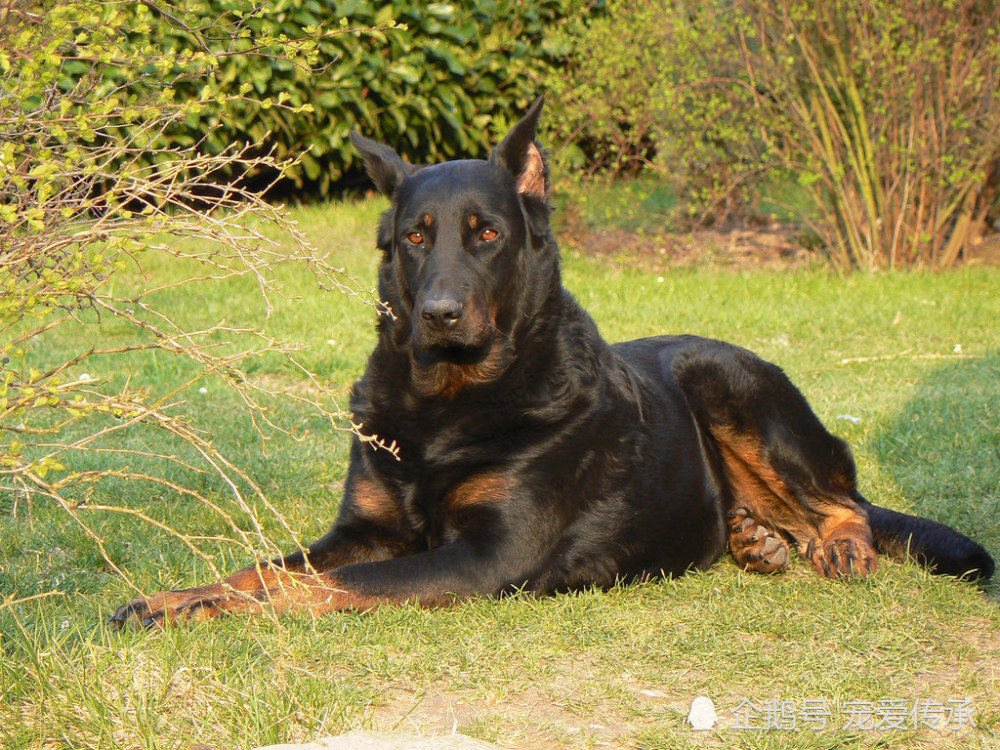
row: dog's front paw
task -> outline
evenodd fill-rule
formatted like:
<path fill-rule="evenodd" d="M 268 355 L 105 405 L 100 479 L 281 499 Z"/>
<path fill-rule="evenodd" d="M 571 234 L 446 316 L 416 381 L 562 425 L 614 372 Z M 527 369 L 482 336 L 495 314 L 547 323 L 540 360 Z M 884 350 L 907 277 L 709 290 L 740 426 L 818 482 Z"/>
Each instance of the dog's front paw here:
<path fill-rule="evenodd" d="M 144 628 L 155 627 L 163 627 L 169 624 L 184 622 L 194 622 L 213 618 L 232 610 L 232 597 L 219 587 L 208 586 L 200 588 L 162 592 L 148 596 L 140 596 L 120 607 L 111 615 L 110 622 L 120 627 L 132 626 Z"/>

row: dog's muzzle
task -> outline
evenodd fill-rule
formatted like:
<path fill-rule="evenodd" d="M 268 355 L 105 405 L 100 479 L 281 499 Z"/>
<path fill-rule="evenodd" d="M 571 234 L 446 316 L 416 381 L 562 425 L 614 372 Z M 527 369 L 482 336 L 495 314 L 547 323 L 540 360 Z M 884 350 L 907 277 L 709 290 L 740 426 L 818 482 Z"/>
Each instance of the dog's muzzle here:
<path fill-rule="evenodd" d="M 463 301 L 453 296 L 437 296 L 422 300 L 419 312 L 423 324 L 429 330 L 435 332 L 443 332 L 458 328 L 461 324 L 464 316 L 466 306 Z"/>
<path fill-rule="evenodd" d="M 454 294 L 443 293 L 425 297 L 418 302 L 413 321 L 413 329 L 415 344 L 422 349 L 479 349 L 487 345 L 492 337 L 492 328 L 480 305 L 475 304 L 472 297 L 463 299 Z"/>

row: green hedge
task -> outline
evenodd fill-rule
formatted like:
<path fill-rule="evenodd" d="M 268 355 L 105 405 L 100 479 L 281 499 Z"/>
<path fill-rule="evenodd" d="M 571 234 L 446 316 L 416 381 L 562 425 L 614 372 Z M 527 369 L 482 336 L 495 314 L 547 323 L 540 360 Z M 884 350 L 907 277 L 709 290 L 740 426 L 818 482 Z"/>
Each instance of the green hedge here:
<path fill-rule="evenodd" d="M 131 88 L 172 86 L 178 99 L 209 98 L 208 102 L 162 136 L 172 145 L 217 153 L 236 143 L 250 142 L 281 157 L 300 157 L 299 165 L 288 173 L 297 183 L 309 182 L 325 192 L 357 158 L 347 136 L 351 128 L 394 145 L 410 160 L 419 162 L 484 152 L 510 118 L 527 107 L 539 92 L 547 70 L 558 58 L 559 49 L 547 41 L 550 30 L 586 11 L 585 0 L 475 0 L 459 3 L 426 3 L 404 0 L 388 4 L 366 0 L 276 0 L 259 6 L 231 0 L 203 0 L 182 4 L 135 4 L 127 31 L 137 56 L 150 49 L 211 53 L 214 76 L 190 78 L 181 71 L 148 70 L 148 80 L 118 80 L 113 66 L 105 73 L 110 84 Z M 305 56 L 292 59 L 271 45 L 290 40 L 299 44 Z"/>

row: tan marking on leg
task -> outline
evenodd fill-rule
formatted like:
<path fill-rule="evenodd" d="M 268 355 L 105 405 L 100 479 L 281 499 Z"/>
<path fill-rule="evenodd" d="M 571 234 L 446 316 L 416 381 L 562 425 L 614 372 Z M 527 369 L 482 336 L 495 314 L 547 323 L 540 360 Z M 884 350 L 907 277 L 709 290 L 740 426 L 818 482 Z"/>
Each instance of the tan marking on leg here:
<path fill-rule="evenodd" d="M 395 520 L 400 515 L 400 507 L 395 497 L 379 484 L 369 478 L 361 477 L 352 480 L 344 492 L 364 516 L 379 522 L 385 522 Z"/>
<path fill-rule="evenodd" d="M 720 435 L 713 432 L 721 447 L 727 475 L 735 495 L 734 501 L 737 506 L 745 506 L 759 522 L 795 535 L 795 531 L 803 528 L 802 520 L 796 510 L 798 502 L 772 466 L 761 458 L 762 451 L 759 441 L 749 439 L 732 432 L 719 430 Z"/>
<path fill-rule="evenodd" d="M 510 487 L 510 480 L 501 474 L 489 472 L 473 476 L 449 490 L 446 500 L 450 509 L 455 510 L 476 506 L 488 505 L 500 502 L 509 497 Z"/>
<path fill-rule="evenodd" d="M 826 577 L 837 578 L 862 577 L 874 572 L 877 566 L 877 555 L 867 514 L 850 499 L 820 502 L 825 516 L 818 529 L 817 537 L 806 544 L 805 553 L 816 571 Z"/>
<path fill-rule="evenodd" d="M 340 580 L 335 571 L 314 575 L 295 573 L 286 573 L 268 568 L 267 581 L 272 585 L 255 589 L 235 589 L 209 587 L 175 606 L 158 613 L 157 623 L 202 621 L 226 614 L 259 614 L 267 608 L 278 614 L 297 611 L 308 611 L 316 615 L 334 611 L 350 610 L 365 611 L 378 606 L 380 600 L 376 597 L 352 590 Z M 227 579 L 227 583 L 234 582 L 243 585 L 250 582 L 251 569 L 247 569 Z M 239 581 L 236 576 L 244 576 Z"/>

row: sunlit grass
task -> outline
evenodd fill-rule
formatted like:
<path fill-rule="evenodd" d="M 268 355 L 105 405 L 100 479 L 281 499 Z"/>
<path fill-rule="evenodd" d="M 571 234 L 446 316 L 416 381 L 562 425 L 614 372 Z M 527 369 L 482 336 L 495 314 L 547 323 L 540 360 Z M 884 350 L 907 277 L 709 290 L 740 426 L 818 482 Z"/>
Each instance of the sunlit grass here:
<path fill-rule="evenodd" d="M 703 575 L 538 600 L 477 601 L 438 611 L 393 606 L 368 615 L 235 619 L 160 633 L 118 632 L 105 624 L 111 611 L 133 593 L 107 566 L 91 539 L 64 512 L 38 501 L 3 496 L 0 500 L 0 747 L 7 749 L 249 747 L 335 734 L 358 726 L 470 733 L 509 747 L 901 747 L 988 748 L 999 742 L 1000 632 L 997 592 L 930 577 L 915 566 L 887 562 L 870 580 L 846 585 L 818 579 L 800 559 L 781 577 L 746 576 L 727 559 Z M 855 447 L 863 492 L 874 502 L 916 511 L 955 525 L 1000 555 L 1000 349 L 1000 271 L 980 267 L 942 274 L 836 276 L 822 269 L 792 273 L 691 270 L 649 273 L 604 259 L 570 255 L 564 262 L 565 280 L 611 341 L 671 331 L 729 339 L 779 363 L 806 394 L 821 418 Z M 289 524 L 307 540 L 322 533 L 335 516 L 346 466 L 348 436 L 285 404 L 272 406 L 301 439 L 274 438 L 263 445 L 226 388 L 210 381 L 184 395 L 184 409 L 226 455 L 251 473 Z M 374 340 L 374 311 L 354 299 L 316 289 L 289 270 L 286 299 L 276 299 L 266 332 L 303 345 L 302 359 L 346 395 Z M 86 516 L 113 556 L 147 591 L 205 583 L 209 568 L 175 539 L 134 519 L 94 514 Z M 295 216 L 315 244 L 369 286 L 378 260 L 372 236 L 382 202 L 297 208 Z M 843 707 L 848 700 L 973 701 L 977 729 L 845 733 Z M 226 526 L 201 504 L 131 483 L 101 490 L 180 528 L 220 538 L 205 542 L 220 569 L 246 565 L 245 551 L 225 539 Z M 732 710 L 742 700 L 780 699 L 825 698 L 837 714 L 827 731 L 734 731 Z M 194 294 L 176 288 L 163 301 L 171 312 L 191 320 L 258 322 L 262 312 L 241 282 Z M 95 376 L 132 379 L 155 391 L 168 389 L 184 375 L 175 363 L 124 359 L 106 362 Z M 37 362 L 53 361 L 99 338 L 125 335 L 109 326 L 89 326 L 31 353 Z M 722 719 L 721 730 L 694 733 L 683 720 L 695 695 L 712 696 Z M 200 483 L 200 490 L 225 505 L 226 493 L 214 480 L 177 469 L 176 481 Z M 299 377 L 280 360 L 263 360 L 253 376 L 287 380 Z M 281 547 L 292 543 L 278 520 L 263 513 L 266 530 Z M 150 259 L 142 273 L 161 279 L 185 271 Z M 172 451 L 157 435 L 135 434 L 148 451 Z"/>

